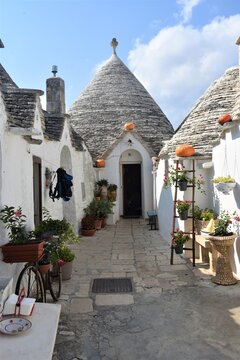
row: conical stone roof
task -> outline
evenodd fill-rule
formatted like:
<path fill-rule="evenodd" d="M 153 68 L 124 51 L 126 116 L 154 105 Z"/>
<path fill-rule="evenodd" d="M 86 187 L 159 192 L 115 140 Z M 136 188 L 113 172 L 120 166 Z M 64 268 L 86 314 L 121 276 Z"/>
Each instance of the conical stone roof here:
<path fill-rule="evenodd" d="M 218 125 L 218 119 L 220 115 L 227 113 L 232 114 L 237 97 L 239 86 L 239 67 L 235 67 L 227 70 L 223 76 L 218 79 L 209 87 L 189 114 L 176 131 L 174 135 L 164 146 L 160 152 L 160 158 L 176 157 L 175 150 L 178 145 L 187 144 L 194 146 L 197 155 L 207 158 L 211 158 L 213 145 L 218 141 L 224 126 Z"/>
<path fill-rule="evenodd" d="M 97 73 L 89 85 L 72 106 L 69 111 L 70 121 L 74 129 L 81 135 L 94 159 L 98 158 L 111 147 L 111 145 L 122 132 L 125 122 L 134 122 L 136 125 L 136 130 L 152 151 L 152 155 L 157 154 L 163 145 L 163 141 L 170 139 L 173 133 L 173 127 L 157 104 L 142 85 L 119 58 L 115 52 L 111 57 L 102 67 Z"/>

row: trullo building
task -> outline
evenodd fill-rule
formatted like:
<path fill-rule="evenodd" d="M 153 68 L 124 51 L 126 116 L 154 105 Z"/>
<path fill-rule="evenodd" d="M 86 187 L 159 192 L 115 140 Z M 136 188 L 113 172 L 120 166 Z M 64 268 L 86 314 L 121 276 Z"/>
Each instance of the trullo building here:
<path fill-rule="evenodd" d="M 152 209 L 154 205 L 152 164 L 152 158 L 156 157 L 163 145 L 164 141 L 169 140 L 173 134 L 173 128 L 165 115 L 147 91 L 116 54 L 117 40 L 113 39 L 111 43 L 113 53 L 109 60 L 100 68 L 91 82 L 74 103 L 69 111 L 70 122 L 76 132 L 81 135 L 95 163 L 99 159 L 103 159 L 106 167 L 96 169 L 96 179 L 105 179 L 118 186 L 118 196 L 114 211 L 115 215 L 114 222 L 121 216 L 129 217 L 140 216 L 146 217 L 147 210 Z M 134 129 L 128 130 L 127 123 L 133 123 Z"/>

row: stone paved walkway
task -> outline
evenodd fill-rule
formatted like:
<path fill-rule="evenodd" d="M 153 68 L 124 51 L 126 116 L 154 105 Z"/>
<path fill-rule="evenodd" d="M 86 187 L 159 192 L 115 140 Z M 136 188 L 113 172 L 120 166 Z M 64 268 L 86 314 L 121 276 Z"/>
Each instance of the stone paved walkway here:
<path fill-rule="evenodd" d="M 227 287 L 218 286 L 212 283 L 209 275 L 203 275 L 196 266 L 194 270 L 191 263 L 178 255 L 174 255 L 174 265 L 170 265 L 170 247 L 160 239 L 158 231 L 150 231 L 144 220 L 134 219 L 123 219 L 115 226 L 109 226 L 97 232 L 94 237 L 83 237 L 79 245 L 72 246 L 77 254 L 72 279 L 64 282 L 61 299 L 62 311 L 54 353 L 53 360 L 137 360 L 141 359 L 180 360 L 212 360 L 239 359 L 240 292 L 239 285 Z M 130 277 L 133 281 L 134 289 L 132 293 L 124 294 L 93 294 L 91 290 L 92 280 L 101 277 L 107 278 L 116 277 Z"/>

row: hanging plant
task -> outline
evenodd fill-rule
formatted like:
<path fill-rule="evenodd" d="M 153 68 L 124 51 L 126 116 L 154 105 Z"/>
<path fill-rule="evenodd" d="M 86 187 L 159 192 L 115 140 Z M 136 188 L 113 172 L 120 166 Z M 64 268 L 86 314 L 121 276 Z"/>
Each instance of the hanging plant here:
<path fill-rule="evenodd" d="M 217 177 L 211 180 L 212 183 L 214 184 L 218 191 L 222 192 L 224 194 L 229 194 L 229 192 L 233 190 L 233 189 L 236 185 L 236 183 L 234 179 L 229 175 L 225 177 Z"/>

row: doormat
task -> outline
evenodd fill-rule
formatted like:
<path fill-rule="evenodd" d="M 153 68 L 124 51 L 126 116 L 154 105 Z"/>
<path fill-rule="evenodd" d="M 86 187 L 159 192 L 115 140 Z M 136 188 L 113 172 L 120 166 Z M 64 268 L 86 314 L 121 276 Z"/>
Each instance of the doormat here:
<path fill-rule="evenodd" d="M 126 219 L 137 219 L 141 217 L 140 215 L 123 215 L 122 217 Z"/>
<path fill-rule="evenodd" d="M 130 278 L 97 278 L 99 279 L 94 279 L 92 287 L 92 292 L 95 293 L 125 293 L 132 292 L 133 290 L 132 283 Z"/>

